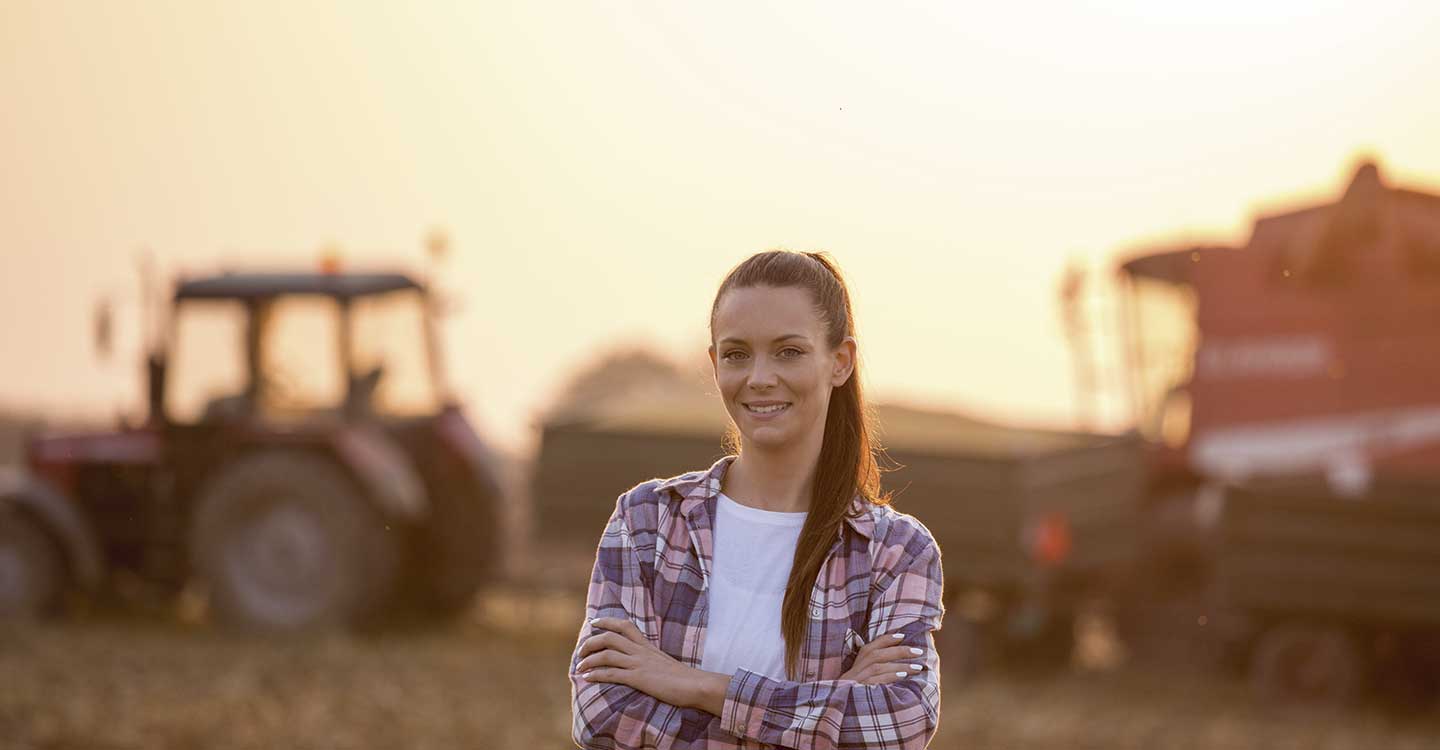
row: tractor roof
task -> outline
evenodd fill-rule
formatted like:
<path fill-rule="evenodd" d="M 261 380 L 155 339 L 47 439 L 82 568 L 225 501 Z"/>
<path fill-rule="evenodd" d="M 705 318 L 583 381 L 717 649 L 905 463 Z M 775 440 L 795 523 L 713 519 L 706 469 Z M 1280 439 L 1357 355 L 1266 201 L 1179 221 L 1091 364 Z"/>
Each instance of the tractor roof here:
<path fill-rule="evenodd" d="M 247 272 L 186 279 L 177 284 L 174 299 L 251 299 L 289 295 L 316 295 L 344 298 L 372 295 L 406 289 L 420 289 L 421 285 L 405 275 L 397 273 L 259 273 Z"/>

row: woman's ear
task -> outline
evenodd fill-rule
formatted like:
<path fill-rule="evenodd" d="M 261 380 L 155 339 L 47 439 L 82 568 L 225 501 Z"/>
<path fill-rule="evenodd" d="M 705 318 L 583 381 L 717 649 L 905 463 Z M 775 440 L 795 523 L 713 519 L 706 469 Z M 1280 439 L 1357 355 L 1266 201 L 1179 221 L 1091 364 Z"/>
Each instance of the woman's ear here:
<path fill-rule="evenodd" d="M 832 387 L 838 387 L 843 386 L 854 372 L 857 349 L 857 345 L 854 337 L 846 336 L 834 352 L 834 364 L 832 372 Z"/>
<path fill-rule="evenodd" d="M 713 343 L 707 349 L 710 362 L 712 366 L 712 375 L 718 374 L 718 365 L 716 348 Z"/>

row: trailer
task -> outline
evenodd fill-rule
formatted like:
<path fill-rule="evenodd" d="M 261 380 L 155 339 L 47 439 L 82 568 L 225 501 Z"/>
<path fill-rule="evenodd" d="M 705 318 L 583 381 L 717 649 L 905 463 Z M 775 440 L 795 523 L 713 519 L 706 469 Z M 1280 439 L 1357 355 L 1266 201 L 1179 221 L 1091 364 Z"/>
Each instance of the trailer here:
<path fill-rule="evenodd" d="M 1134 559 L 1138 505 L 1144 482 L 1141 443 L 1134 435 L 1108 436 L 1008 427 L 958 414 L 881 404 L 875 411 L 885 452 L 883 484 L 897 509 L 916 516 L 933 532 L 942 549 L 948 614 L 938 639 L 947 656 L 947 671 L 973 672 L 983 660 L 1002 659 L 1006 664 L 1052 667 L 1069 663 L 1077 608 L 1090 596 L 1103 596 Z M 584 583 L 596 541 L 618 494 L 645 478 L 667 476 L 707 466 L 726 453 L 721 441 L 729 422 L 718 400 L 694 387 L 634 393 L 551 416 L 544 425 L 534 484 L 537 542 L 547 560 L 564 561 L 547 569 L 575 586 Z"/>
<path fill-rule="evenodd" d="M 1269 697 L 1347 702 L 1372 680 L 1399 680 L 1408 689 L 1434 690 L 1440 680 L 1440 500 L 1440 485 L 1383 479 L 1368 488 L 1361 498 L 1337 492 L 1325 482 L 1266 482 L 1230 488 L 1221 527 L 1217 561 L 1223 601 L 1236 615 L 1241 635 L 1251 640 L 1254 686 Z"/>

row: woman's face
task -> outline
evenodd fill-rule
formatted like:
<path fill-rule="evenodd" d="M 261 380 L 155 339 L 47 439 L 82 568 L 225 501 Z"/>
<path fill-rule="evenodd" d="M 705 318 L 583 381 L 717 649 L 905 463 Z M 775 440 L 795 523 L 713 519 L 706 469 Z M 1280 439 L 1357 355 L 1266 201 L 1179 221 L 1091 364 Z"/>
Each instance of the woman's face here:
<path fill-rule="evenodd" d="M 729 415 L 736 424 L 747 446 L 782 448 L 811 440 L 818 446 L 823 433 L 831 389 L 844 384 L 853 370 L 855 343 L 848 336 L 836 350 L 828 345 L 824 322 L 816 310 L 809 292 L 803 288 L 759 286 L 733 289 L 725 293 L 716 308 L 710 352 L 716 382 Z"/>

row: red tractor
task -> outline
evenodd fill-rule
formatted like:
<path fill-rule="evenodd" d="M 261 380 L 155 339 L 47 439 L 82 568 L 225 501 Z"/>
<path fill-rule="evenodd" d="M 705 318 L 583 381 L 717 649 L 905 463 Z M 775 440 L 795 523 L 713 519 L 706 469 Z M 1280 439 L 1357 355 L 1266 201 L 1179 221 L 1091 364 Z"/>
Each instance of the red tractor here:
<path fill-rule="evenodd" d="M 447 613 L 466 607 L 481 584 L 499 572 L 500 465 L 443 386 L 430 296 L 424 286 L 400 273 L 235 273 L 179 281 L 161 338 L 147 358 L 148 419 L 106 434 L 39 435 L 26 444 L 28 472 L 6 476 L 0 489 L 0 615 L 35 615 L 53 610 L 72 592 L 91 591 L 122 567 L 174 594 L 190 586 L 205 596 L 212 616 L 225 623 L 263 630 L 305 629 L 366 621 L 399 603 Z"/>
<path fill-rule="evenodd" d="M 1385 659 L 1440 665 L 1440 515 L 1440 196 L 1387 186 L 1373 165 L 1361 166 L 1340 201 L 1259 218 L 1245 248 L 1194 247 L 1136 257 L 1123 264 L 1130 363 L 1139 424 L 1151 445 L 1151 557 L 1169 562 L 1148 568 L 1204 584 L 1213 597 L 1187 624 L 1217 627 L 1249 665 L 1256 682 L 1269 692 L 1336 697 L 1351 695 Z"/>

